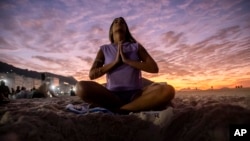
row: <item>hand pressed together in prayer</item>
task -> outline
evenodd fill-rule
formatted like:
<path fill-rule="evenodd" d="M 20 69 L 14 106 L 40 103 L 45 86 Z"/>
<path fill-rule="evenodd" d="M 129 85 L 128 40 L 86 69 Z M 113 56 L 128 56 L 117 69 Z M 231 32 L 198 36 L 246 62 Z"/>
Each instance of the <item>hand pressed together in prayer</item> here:
<path fill-rule="evenodd" d="M 123 52 L 123 49 L 122 42 L 119 42 L 118 45 L 118 52 L 120 56 L 123 63 L 127 64 L 128 59 L 126 58 Z"/>

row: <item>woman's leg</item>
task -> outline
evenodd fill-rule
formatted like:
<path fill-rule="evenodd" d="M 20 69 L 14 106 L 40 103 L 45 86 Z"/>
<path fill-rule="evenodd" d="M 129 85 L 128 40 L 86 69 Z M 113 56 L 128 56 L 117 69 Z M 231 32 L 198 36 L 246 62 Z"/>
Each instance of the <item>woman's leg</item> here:
<path fill-rule="evenodd" d="M 131 102 L 127 104 L 122 106 L 120 109 L 129 111 L 136 112 L 146 110 L 152 110 L 156 108 L 164 106 L 166 107 L 169 103 L 173 99 L 175 95 L 175 91 L 173 87 L 170 85 L 165 84 L 167 83 L 154 83 L 144 88 L 141 95 Z"/>
<path fill-rule="evenodd" d="M 113 94 L 107 89 L 103 86 L 93 81 L 81 81 L 77 83 L 76 88 L 76 95 L 86 102 L 106 108 L 110 110 L 115 110 L 122 106 L 122 102 L 118 97 Z"/>

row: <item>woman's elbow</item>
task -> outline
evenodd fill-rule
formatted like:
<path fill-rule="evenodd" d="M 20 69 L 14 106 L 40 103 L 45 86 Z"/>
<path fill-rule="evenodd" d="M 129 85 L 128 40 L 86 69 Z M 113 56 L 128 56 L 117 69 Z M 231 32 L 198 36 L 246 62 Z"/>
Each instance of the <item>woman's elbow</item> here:
<path fill-rule="evenodd" d="M 90 80 L 94 80 L 95 78 L 91 76 L 89 76 L 89 77 Z"/>
<path fill-rule="evenodd" d="M 89 76 L 89 79 L 92 80 L 96 79 L 97 78 L 93 76 Z"/>
<path fill-rule="evenodd" d="M 159 69 L 157 65 L 152 71 L 152 73 L 158 73 L 159 71 Z"/>
<path fill-rule="evenodd" d="M 154 67 L 153 67 L 149 70 L 147 71 L 150 73 L 158 73 L 159 71 L 159 70 L 158 66 Z"/>
<path fill-rule="evenodd" d="M 94 75 L 90 72 L 89 74 L 89 78 L 90 80 L 94 80 L 95 79 Z"/>

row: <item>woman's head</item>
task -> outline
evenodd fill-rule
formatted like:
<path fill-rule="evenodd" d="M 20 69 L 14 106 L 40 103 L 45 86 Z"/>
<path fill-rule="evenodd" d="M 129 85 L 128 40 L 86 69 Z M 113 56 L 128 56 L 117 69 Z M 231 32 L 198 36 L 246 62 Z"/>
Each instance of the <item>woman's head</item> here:
<path fill-rule="evenodd" d="M 114 43 L 114 39 L 113 35 L 116 30 L 123 30 L 121 31 L 125 33 L 125 35 L 126 41 L 133 42 L 135 43 L 136 41 L 133 36 L 132 36 L 130 32 L 127 24 L 123 17 L 118 17 L 120 18 L 115 18 L 112 23 L 109 30 L 109 39 L 111 43 Z"/>

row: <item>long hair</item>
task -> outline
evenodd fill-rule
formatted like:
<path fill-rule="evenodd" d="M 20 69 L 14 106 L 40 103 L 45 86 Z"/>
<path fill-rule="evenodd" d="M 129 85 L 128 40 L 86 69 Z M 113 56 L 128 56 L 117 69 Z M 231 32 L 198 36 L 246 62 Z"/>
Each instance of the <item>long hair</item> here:
<path fill-rule="evenodd" d="M 120 20 L 121 18 L 125 24 L 126 28 L 126 37 L 125 35 L 126 40 L 130 42 L 135 43 L 137 42 L 133 36 L 132 36 L 130 32 L 127 24 L 124 18 L 123 17 L 119 17 Z M 109 30 L 109 39 L 111 43 L 114 43 L 114 40 L 112 30 L 113 25 L 115 20 L 118 19 L 118 18 L 115 18 L 112 23 Z"/>

